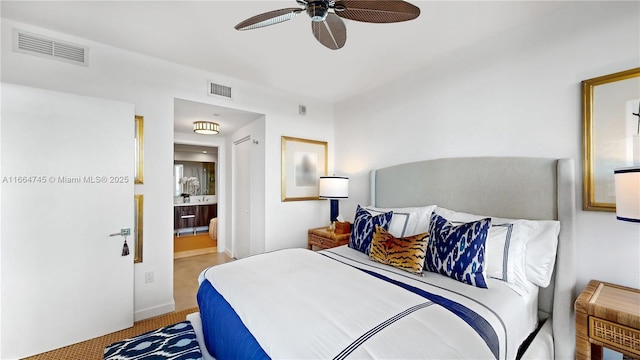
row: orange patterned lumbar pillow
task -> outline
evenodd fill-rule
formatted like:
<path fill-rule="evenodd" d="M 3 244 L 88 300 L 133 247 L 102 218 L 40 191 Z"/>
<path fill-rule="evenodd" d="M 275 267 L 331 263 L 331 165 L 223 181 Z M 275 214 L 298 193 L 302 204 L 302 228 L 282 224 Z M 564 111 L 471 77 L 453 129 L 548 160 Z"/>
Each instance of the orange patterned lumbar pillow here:
<path fill-rule="evenodd" d="M 385 264 L 413 273 L 421 274 L 423 269 L 429 237 L 429 233 L 427 232 L 407 237 L 397 238 L 392 235 L 381 227 L 377 226 L 373 237 L 370 250 L 370 259 Z"/>

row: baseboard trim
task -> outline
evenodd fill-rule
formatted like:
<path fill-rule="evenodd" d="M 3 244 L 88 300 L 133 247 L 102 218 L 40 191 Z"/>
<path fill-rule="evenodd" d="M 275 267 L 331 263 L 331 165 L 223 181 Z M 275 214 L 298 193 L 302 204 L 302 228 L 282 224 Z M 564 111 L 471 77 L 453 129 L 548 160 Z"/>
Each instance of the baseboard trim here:
<path fill-rule="evenodd" d="M 190 250 L 183 251 L 174 253 L 174 259 L 176 259 L 193 256 L 213 253 L 217 253 L 218 251 L 217 247 L 209 247 L 211 248 L 206 248 Z"/>
<path fill-rule="evenodd" d="M 173 300 L 172 302 L 165 304 L 137 311 L 134 311 L 134 322 L 170 313 L 175 311 L 175 303 Z"/>

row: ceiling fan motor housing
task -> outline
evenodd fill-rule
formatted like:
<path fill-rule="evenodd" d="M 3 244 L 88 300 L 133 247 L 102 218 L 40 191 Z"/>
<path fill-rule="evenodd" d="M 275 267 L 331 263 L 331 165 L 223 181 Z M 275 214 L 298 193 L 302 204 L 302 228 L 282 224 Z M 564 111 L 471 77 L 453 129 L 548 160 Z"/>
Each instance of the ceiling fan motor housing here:
<path fill-rule="evenodd" d="M 317 22 L 321 22 L 325 20 L 327 16 L 328 12 L 329 6 L 327 1 L 312 1 L 307 4 L 306 12 L 310 16 L 311 20 Z"/>

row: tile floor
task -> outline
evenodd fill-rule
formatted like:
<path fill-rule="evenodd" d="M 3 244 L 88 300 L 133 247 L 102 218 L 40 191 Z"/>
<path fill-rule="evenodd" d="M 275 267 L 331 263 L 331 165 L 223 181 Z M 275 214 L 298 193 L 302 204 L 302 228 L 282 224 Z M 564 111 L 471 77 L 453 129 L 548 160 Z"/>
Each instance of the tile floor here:
<path fill-rule="evenodd" d="M 225 253 L 213 253 L 211 254 L 200 255 L 181 258 L 174 260 L 174 291 L 175 311 L 179 311 L 195 307 L 197 307 L 196 295 L 198 288 L 198 276 L 201 271 L 209 267 L 234 260 Z"/>

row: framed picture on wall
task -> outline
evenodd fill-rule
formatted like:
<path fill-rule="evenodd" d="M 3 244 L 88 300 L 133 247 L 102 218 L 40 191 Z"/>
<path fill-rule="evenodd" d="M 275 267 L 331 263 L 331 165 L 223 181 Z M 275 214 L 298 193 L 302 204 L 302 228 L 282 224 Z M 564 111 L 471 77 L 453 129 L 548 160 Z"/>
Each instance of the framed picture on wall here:
<path fill-rule="evenodd" d="M 318 193 L 318 185 L 319 177 L 327 175 L 327 162 L 328 153 L 327 142 L 292 137 L 282 136 L 281 141 L 281 201 L 319 200 Z"/>

